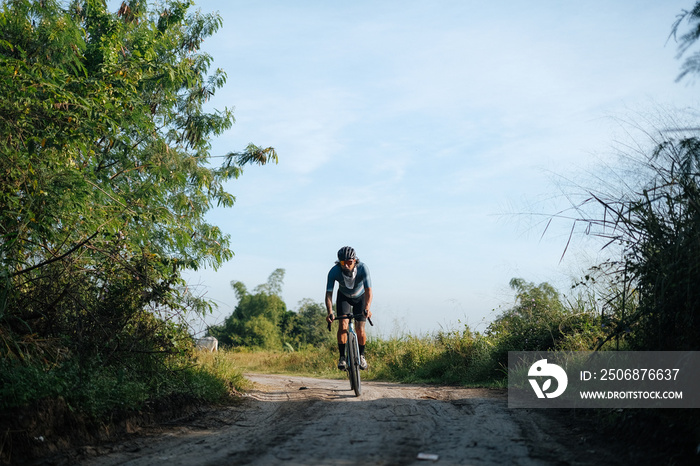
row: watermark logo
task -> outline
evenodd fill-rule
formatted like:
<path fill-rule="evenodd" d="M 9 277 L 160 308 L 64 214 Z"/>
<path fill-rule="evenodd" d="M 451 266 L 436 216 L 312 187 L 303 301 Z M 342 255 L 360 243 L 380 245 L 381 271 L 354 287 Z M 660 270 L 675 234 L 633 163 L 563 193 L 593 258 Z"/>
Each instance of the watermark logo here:
<path fill-rule="evenodd" d="M 537 380 L 532 378 L 528 379 L 538 398 L 555 398 L 561 395 L 566 389 L 568 382 L 568 378 L 566 373 L 560 366 L 551 363 L 547 363 L 547 359 L 542 359 L 535 362 L 530 368 L 528 372 L 528 377 L 547 377 L 540 386 Z M 557 381 L 556 389 L 551 392 L 547 392 L 551 387 L 553 378 Z"/>
<path fill-rule="evenodd" d="M 508 408 L 589 408 L 593 409 L 608 408 L 622 409 L 633 408 L 700 408 L 700 351 L 534 351 L 526 352 L 508 351 Z"/>

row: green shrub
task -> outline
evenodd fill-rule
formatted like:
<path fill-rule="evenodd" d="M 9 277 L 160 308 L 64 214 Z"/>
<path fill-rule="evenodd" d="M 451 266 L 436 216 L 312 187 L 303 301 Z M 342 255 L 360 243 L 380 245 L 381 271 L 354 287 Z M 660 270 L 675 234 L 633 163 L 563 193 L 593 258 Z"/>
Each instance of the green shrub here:
<path fill-rule="evenodd" d="M 502 313 L 488 328 L 486 334 L 494 345 L 494 362 L 503 367 L 507 367 L 508 351 L 584 350 L 591 350 L 601 334 L 601 321 L 591 310 L 566 308 L 561 301 L 559 293 L 551 285 L 544 283 L 536 286 L 521 279 L 514 279 L 509 283 L 516 292 L 516 305 Z"/>

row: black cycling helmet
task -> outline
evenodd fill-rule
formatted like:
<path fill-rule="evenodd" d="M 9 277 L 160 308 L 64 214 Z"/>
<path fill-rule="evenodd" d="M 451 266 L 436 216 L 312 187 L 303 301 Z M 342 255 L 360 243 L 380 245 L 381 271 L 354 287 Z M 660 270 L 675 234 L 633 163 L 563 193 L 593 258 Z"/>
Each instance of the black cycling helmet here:
<path fill-rule="evenodd" d="M 357 257 L 355 251 L 352 247 L 348 246 L 345 246 L 340 249 L 337 254 L 339 262 L 340 261 L 357 260 Z"/>

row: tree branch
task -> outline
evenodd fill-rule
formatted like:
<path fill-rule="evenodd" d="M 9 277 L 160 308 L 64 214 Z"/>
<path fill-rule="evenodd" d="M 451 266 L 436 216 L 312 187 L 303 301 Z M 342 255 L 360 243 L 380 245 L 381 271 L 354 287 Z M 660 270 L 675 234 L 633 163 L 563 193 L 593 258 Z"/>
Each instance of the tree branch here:
<path fill-rule="evenodd" d="M 55 257 L 46 261 L 28 268 L 21 270 L 10 275 L 11 278 L 31 271 L 62 259 L 68 256 L 87 243 L 97 236 L 99 232 L 95 232 L 95 233 L 80 243 L 76 245 L 68 251 L 60 256 Z"/>

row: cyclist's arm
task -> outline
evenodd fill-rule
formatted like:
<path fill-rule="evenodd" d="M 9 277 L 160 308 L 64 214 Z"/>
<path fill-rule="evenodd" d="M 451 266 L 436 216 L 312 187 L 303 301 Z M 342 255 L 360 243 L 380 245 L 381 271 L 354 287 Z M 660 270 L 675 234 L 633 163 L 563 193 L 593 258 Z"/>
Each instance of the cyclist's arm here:
<path fill-rule="evenodd" d="M 367 313 L 367 318 L 371 318 L 372 314 L 371 309 L 370 309 L 373 296 L 372 289 L 371 287 L 365 289 L 365 296 L 366 294 L 365 303 L 365 309 L 364 309 Z"/>
<path fill-rule="evenodd" d="M 329 322 L 333 322 L 332 321 L 331 317 L 333 312 L 332 309 L 332 297 L 333 293 L 332 291 L 328 292 L 327 290 L 325 297 L 325 303 L 327 310 L 327 319 L 325 319 Z"/>

